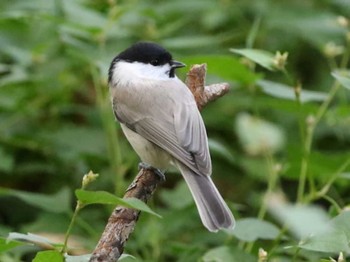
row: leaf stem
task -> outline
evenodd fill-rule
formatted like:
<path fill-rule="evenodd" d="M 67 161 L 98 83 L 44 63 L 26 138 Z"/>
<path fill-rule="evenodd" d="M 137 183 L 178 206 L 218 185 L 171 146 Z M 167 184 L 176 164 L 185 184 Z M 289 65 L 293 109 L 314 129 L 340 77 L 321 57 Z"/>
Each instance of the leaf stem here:
<path fill-rule="evenodd" d="M 340 214 L 342 211 L 342 209 L 334 199 L 326 195 L 323 195 L 322 198 L 326 200 L 332 204 L 335 208 L 336 209 L 338 214 Z"/>
<path fill-rule="evenodd" d="M 297 194 L 297 201 L 298 203 L 302 203 L 304 194 L 306 181 L 307 177 L 308 168 L 309 160 L 309 154 L 310 156 L 312 142 L 314 130 L 314 126 L 308 126 L 307 129 L 305 138 L 304 142 L 303 155 L 301 163 L 301 169 L 299 179 Z"/>
<path fill-rule="evenodd" d="M 309 162 L 309 158 L 311 150 L 314 133 L 316 127 L 326 112 L 340 87 L 340 83 L 336 80 L 335 80 L 332 86 L 328 96 L 326 100 L 322 103 L 317 112 L 315 118 L 306 120 L 308 121 L 304 145 L 303 155 L 301 165 L 301 169 L 299 178 L 299 182 L 297 194 L 297 202 L 301 204 L 304 200 L 305 185 L 308 178 L 311 186 L 313 189 L 313 181 L 312 177 L 308 177 L 308 173 Z"/>
<path fill-rule="evenodd" d="M 268 152 L 266 152 L 265 156 L 267 165 L 268 167 L 268 186 L 265 195 L 264 195 L 262 204 L 258 213 L 258 219 L 263 220 L 266 214 L 267 210 L 267 199 L 273 192 L 276 186 L 276 185 L 278 178 L 279 169 L 277 168 L 276 167 L 272 154 Z M 253 247 L 255 242 L 251 242 L 247 244 L 246 251 L 250 253 Z"/>
<path fill-rule="evenodd" d="M 305 198 L 305 202 L 310 202 L 319 198 L 321 198 L 325 196 L 329 190 L 329 189 L 331 186 L 339 176 L 350 164 L 350 158 L 346 160 L 335 173 L 331 176 L 326 184 L 318 191 L 312 194 Z"/>
<path fill-rule="evenodd" d="M 256 38 L 261 24 L 262 17 L 263 16 L 259 15 L 255 17 L 253 24 L 249 32 L 246 42 L 246 48 L 250 48 L 249 49 L 253 48 L 254 44 Z"/>
<path fill-rule="evenodd" d="M 77 202 L 76 207 L 75 209 L 71 220 L 68 228 L 66 232 L 64 241 L 63 246 L 61 250 L 62 255 L 63 254 L 67 253 L 68 247 L 67 248 L 68 242 L 68 240 L 72 230 L 74 224 L 76 219 L 79 212 L 83 207 L 83 205 L 78 199 Z"/>

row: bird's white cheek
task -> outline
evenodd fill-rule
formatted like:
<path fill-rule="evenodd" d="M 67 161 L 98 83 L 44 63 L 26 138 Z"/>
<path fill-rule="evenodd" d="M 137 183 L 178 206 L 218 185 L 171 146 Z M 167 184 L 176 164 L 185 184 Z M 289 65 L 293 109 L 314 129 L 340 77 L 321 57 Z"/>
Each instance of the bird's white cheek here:
<path fill-rule="evenodd" d="M 112 79 L 114 83 L 122 84 L 124 85 L 130 82 L 137 80 L 147 79 L 152 80 L 169 80 L 169 73 L 171 69 L 170 65 L 166 64 L 161 66 L 154 66 L 150 64 L 146 64 L 137 62 L 130 63 L 121 61 L 116 64 L 112 75 Z"/>

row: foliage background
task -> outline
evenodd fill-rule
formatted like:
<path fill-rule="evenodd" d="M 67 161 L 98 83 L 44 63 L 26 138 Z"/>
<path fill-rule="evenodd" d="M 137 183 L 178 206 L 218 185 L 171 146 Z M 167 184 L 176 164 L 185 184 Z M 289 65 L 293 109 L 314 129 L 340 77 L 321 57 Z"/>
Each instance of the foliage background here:
<path fill-rule="evenodd" d="M 349 161 L 350 129 L 349 90 L 340 86 L 330 73 L 348 66 L 350 36 L 348 21 L 350 6 L 347 0 L 307 0 L 285 1 L 261 0 L 223 0 L 129 1 L 97 0 L 13 0 L 0 2 L 0 234 L 0 261 L 30 261 L 42 247 L 38 245 L 9 246 L 4 240 L 10 232 L 33 233 L 47 237 L 54 242 L 61 243 L 71 219 L 75 201 L 74 190 L 80 187 L 83 175 L 91 170 L 101 175 L 88 190 L 105 190 L 121 196 L 136 173 L 138 158 L 127 143 L 113 117 L 107 95 L 107 69 L 112 58 L 131 44 L 140 40 L 154 41 L 169 49 L 175 58 L 188 64 L 208 63 L 208 83 L 227 81 L 233 86 L 230 94 L 210 105 L 203 111 L 212 153 L 214 180 L 238 220 L 236 231 L 211 234 L 202 227 L 192 199 L 176 171 L 168 173 L 166 183 L 157 192 L 150 206 L 164 218 L 143 214 L 126 248 L 126 253 L 132 254 L 139 261 L 254 261 L 265 258 L 259 248 L 266 250 L 270 261 L 316 261 L 338 256 L 339 252 L 349 253 L 350 222 L 345 219 L 349 214 L 344 211 L 349 203 Z M 90 253 L 97 241 L 113 207 L 100 205 L 83 208 L 75 222 L 69 247 L 79 247 L 75 254 Z M 258 65 L 263 62 L 255 55 L 251 60 L 229 52 L 229 48 L 254 48 L 272 52 L 289 52 L 286 68 L 272 71 Z M 320 233 L 320 227 L 336 216 L 340 228 Z M 349 89 L 349 79 L 346 75 L 339 81 Z M 296 96 L 302 87 L 301 99 L 307 97 L 307 103 Z M 179 70 L 179 76 L 184 79 L 186 70 Z M 275 61 L 268 56 L 268 63 Z M 317 235 L 310 240 L 310 233 Z"/>

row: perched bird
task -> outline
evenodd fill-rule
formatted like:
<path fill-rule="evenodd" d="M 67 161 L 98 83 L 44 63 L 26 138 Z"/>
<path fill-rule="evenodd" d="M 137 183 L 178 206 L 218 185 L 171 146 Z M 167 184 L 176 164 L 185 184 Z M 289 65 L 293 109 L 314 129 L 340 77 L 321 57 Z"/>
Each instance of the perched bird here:
<path fill-rule="evenodd" d="M 164 48 L 154 43 L 146 42 L 140 42 L 133 45 L 115 57 L 112 62 L 109 69 L 109 87 L 113 109 L 116 119 L 120 122 L 122 130 L 130 143 L 143 162 L 143 167 L 152 167 L 163 172 L 171 164 L 179 169 L 191 192 L 199 212 L 200 217 L 205 227 L 210 231 L 215 232 L 223 228 L 233 228 L 235 223 L 233 216 L 211 179 L 212 168 L 208 145 L 206 130 L 193 95 L 186 85 L 175 76 L 175 70 L 185 66 L 183 63 L 173 60 L 172 55 Z"/>

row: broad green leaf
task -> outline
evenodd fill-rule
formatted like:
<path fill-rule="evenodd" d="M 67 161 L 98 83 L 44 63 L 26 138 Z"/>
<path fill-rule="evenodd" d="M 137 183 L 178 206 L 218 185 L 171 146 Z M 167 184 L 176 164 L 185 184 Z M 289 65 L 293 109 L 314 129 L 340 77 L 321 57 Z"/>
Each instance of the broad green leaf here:
<path fill-rule="evenodd" d="M 64 1 L 66 16 L 67 21 L 71 22 L 74 24 L 78 24 L 80 27 L 77 28 L 84 27 L 80 29 L 84 32 L 83 28 L 88 28 L 86 27 L 94 28 L 98 29 L 103 27 L 106 23 L 106 17 L 96 10 L 91 8 L 86 8 L 86 7 L 82 2 L 76 1 Z"/>
<path fill-rule="evenodd" d="M 124 254 L 126 253 L 122 254 L 120 258 L 119 257 L 118 261 L 129 261 L 137 259 L 133 256 L 129 254 Z"/>
<path fill-rule="evenodd" d="M 283 84 L 270 81 L 266 80 L 259 80 L 257 83 L 261 88 L 263 92 L 274 97 L 286 99 L 291 100 L 296 100 L 296 96 L 295 93 L 294 88 Z M 300 97 L 300 101 L 304 103 L 307 102 L 316 101 L 316 102 L 320 101 L 324 101 L 327 97 L 327 93 L 316 91 L 301 90 Z"/>
<path fill-rule="evenodd" d="M 343 173 L 342 173 L 338 176 L 341 178 L 345 179 L 350 180 L 350 172 L 345 172 Z"/>
<path fill-rule="evenodd" d="M 76 196 L 80 202 L 81 201 L 84 205 L 95 204 L 121 204 L 121 205 L 125 204 L 124 199 L 116 197 L 116 196 L 108 192 L 104 191 L 88 191 L 80 189 L 77 189 L 75 192 Z"/>
<path fill-rule="evenodd" d="M 18 66 L 13 66 L 11 71 L 9 74 L 5 74 L 5 76 L 2 76 L 0 83 L 0 87 L 7 85 L 23 82 L 28 80 L 28 75 L 22 67 Z"/>
<path fill-rule="evenodd" d="M 221 247 L 219 247 L 208 251 L 203 257 L 203 261 L 206 262 L 213 262 L 230 261 L 234 261 L 234 259 L 229 248 L 225 246 Z"/>
<path fill-rule="evenodd" d="M 10 250 L 18 246 L 25 245 L 27 244 L 16 240 L 11 240 L 3 238 L 0 237 L 0 253 L 3 252 Z"/>
<path fill-rule="evenodd" d="M 247 113 L 242 113 L 237 116 L 235 128 L 242 146 L 247 153 L 251 155 L 262 155 L 268 152 L 274 153 L 282 149 L 285 143 L 284 133 L 278 126 L 259 118 L 251 116 Z"/>
<path fill-rule="evenodd" d="M 324 8 L 325 9 L 313 8 L 305 8 L 305 5 L 292 5 L 277 4 L 267 12 L 269 12 L 268 17 L 264 21 L 269 29 L 279 35 L 280 39 L 284 37 L 284 41 L 296 41 L 297 44 L 298 39 L 302 39 L 307 42 L 318 47 L 322 47 L 326 42 L 339 40 L 344 37 L 346 28 L 340 26 L 336 23 L 337 15 L 336 13 L 332 13 L 330 9 Z M 282 18 L 284 22 L 281 23 Z M 334 2 L 340 2 L 341 0 Z M 344 2 L 348 4 L 346 0 Z"/>
<path fill-rule="evenodd" d="M 206 252 L 202 258 L 202 262 L 224 262 L 228 261 L 233 262 L 251 262 L 256 261 L 255 257 L 237 248 L 225 246 L 219 246 L 221 247 L 214 248 Z"/>
<path fill-rule="evenodd" d="M 48 239 L 39 235 L 34 234 L 30 233 L 24 234 L 15 232 L 11 232 L 8 237 L 7 239 L 13 241 L 11 240 L 22 241 L 27 242 L 35 244 L 36 243 L 41 243 L 44 245 L 52 245 L 51 241 Z"/>
<path fill-rule="evenodd" d="M 212 35 L 199 35 L 195 34 L 197 35 L 182 37 L 184 36 L 180 36 L 169 38 L 163 39 L 161 44 L 166 47 L 170 49 L 182 49 L 195 48 L 199 46 L 200 45 L 204 45 L 208 46 L 217 45 L 220 43 L 220 38 L 216 36 Z"/>
<path fill-rule="evenodd" d="M 82 154 L 87 154 L 98 155 L 104 152 L 106 146 L 104 134 L 102 130 L 100 129 L 89 127 L 91 128 L 75 125 L 61 125 L 61 128 L 49 133 L 42 134 L 43 139 L 48 140 L 52 143 L 55 148 L 62 156 L 62 158 L 69 159 L 80 158 Z"/>
<path fill-rule="evenodd" d="M 80 255 L 76 256 L 71 256 L 66 254 L 64 257 L 65 257 L 65 262 L 88 262 L 91 256 L 91 254 Z M 118 262 L 123 261 L 130 261 L 131 259 L 135 259 L 135 257 L 131 255 L 127 254 L 123 253 L 118 260 Z"/>
<path fill-rule="evenodd" d="M 263 67 L 267 69 L 272 71 L 276 70 L 275 64 L 274 61 L 275 55 L 267 51 L 254 49 L 237 49 L 231 48 L 230 51 L 236 54 L 239 54 L 249 59 Z"/>
<path fill-rule="evenodd" d="M 42 209 L 50 212 L 59 213 L 67 212 L 72 209 L 70 206 L 71 202 L 70 191 L 68 188 L 64 188 L 52 195 L 48 195 L 36 193 L 22 191 L 9 189 L 5 188 L 0 188 L 0 195 L 7 196 L 11 196 L 16 197 L 29 204 Z"/>
<path fill-rule="evenodd" d="M 76 256 L 71 256 L 66 254 L 65 257 L 65 262 L 88 262 L 91 256 L 91 254 L 88 254 Z"/>
<path fill-rule="evenodd" d="M 334 71 L 333 73 L 332 71 L 332 76 L 337 80 L 338 80 L 341 85 L 347 89 L 350 90 L 350 71 Z"/>
<path fill-rule="evenodd" d="M 311 205 L 306 206 L 304 205 L 294 205 L 282 203 L 278 203 L 277 201 L 269 201 L 269 210 L 273 216 L 279 220 L 281 224 L 286 225 L 289 231 L 295 235 L 296 237 L 301 239 L 317 233 L 323 231 L 328 226 L 329 216 L 324 210 L 317 206 Z"/>
<path fill-rule="evenodd" d="M 279 230 L 276 226 L 269 222 L 265 221 L 255 218 L 244 218 L 246 219 L 241 219 L 237 221 L 236 226 L 232 232 L 232 234 L 236 236 L 239 239 L 245 241 L 255 241 L 259 239 L 274 239 L 278 236 L 280 231 Z"/>
<path fill-rule="evenodd" d="M 147 204 L 146 204 L 140 200 L 136 198 L 129 198 L 125 199 L 122 199 L 125 201 L 126 207 L 128 204 L 128 207 L 136 209 L 149 213 L 158 217 L 161 218 L 161 216 L 155 212 L 150 208 L 149 208 Z"/>
<path fill-rule="evenodd" d="M 59 251 L 50 250 L 48 251 L 42 251 L 37 253 L 37 254 L 33 260 L 33 262 L 49 262 L 47 261 L 54 262 L 63 262 L 64 260 L 63 256 L 62 255 Z"/>
<path fill-rule="evenodd" d="M 331 220 L 328 226 L 321 232 L 313 235 L 300 243 L 299 247 L 304 249 L 322 252 L 329 252 L 333 253 L 346 252 L 346 253 L 350 252 L 350 245 L 349 247 L 350 239 L 350 211 L 347 211 L 340 214 Z"/>
<path fill-rule="evenodd" d="M 108 192 L 104 191 L 89 191 L 78 189 L 75 192 L 75 193 L 79 201 L 86 205 L 93 204 L 110 204 L 119 205 L 127 207 L 136 209 L 152 214 L 156 216 L 161 217 L 161 216 L 156 213 L 149 208 L 145 203 L 138 199 L 134 198 L 130 198 L 124 199 L 117 197 L 114 195 Z"/>

